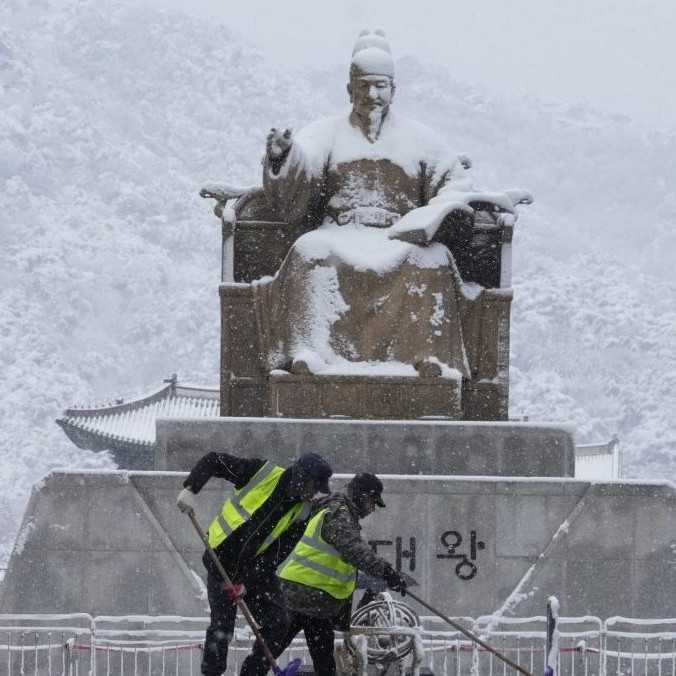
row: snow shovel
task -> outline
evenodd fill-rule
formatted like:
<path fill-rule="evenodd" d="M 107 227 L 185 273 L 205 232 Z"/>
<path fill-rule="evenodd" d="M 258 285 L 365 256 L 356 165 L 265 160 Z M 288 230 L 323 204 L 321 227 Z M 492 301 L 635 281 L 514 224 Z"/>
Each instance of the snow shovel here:
<path fill-rule="evenodd" d="M 243 598 L 239 596 L 235 598 L 235 602 L 254 634 L 267 660 L 271 666 L 275 676 L 295 676 L 301 665 L 301 659 L 295 659 L 288 663 L 286 667 L 281 668 L 272 654 L 268 646 L 264 640 L 260 632 L 260 628 Z M 194 510 L 188 509 L 187 514 L 205 546 L 212 560 L 216 566 L 224 581 L 226 591 L 234 590 L 234 586 L 227 573 L 218 558 L 216 554 L 209 544 L 208 538 L 206 534 L 202 529 L 195 515 Z"/>
<path fill-rule="evenodd" d="M 485 642 L 480 639 L 477 635 L 463 627 L 430 605 L 407 588 L 405 594 L 409 596 L 425 608 L 443 620 L 451 626 L 488 651 L 493 654 L 508 665 L 525 676 L 532 676 L 532 674 L 528 671 L 502 654 Z"/>

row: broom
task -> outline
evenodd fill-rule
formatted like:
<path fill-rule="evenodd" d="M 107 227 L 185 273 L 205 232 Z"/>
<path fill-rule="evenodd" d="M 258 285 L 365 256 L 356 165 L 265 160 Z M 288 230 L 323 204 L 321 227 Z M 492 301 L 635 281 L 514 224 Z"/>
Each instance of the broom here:
<path fill-rule="evenodd" d="M 265 656 L 272 668 L 275 676 L 295 676 L 301 665 L 301 659 L 295 659 L 288 663 L 286 667 L 280 667 L 261 634 L 260 628 L 243 598 L 233 594 L 235 603 L 241 612 L 254 634 Z M 236 592 L 235 587 L 216 554 L 210 545 L 206 534 L 201 527 L 192 508 L 185 511 L 204 544 L 209 555 L 217 568 L 225 583 L 225 589 L 229 592 Z"/>

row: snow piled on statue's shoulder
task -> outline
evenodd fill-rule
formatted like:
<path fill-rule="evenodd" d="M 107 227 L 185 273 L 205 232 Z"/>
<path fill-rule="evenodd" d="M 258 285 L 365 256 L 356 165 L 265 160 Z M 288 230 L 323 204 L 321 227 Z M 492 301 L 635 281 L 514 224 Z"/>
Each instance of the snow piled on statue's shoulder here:
<path fill-rule="evenodd" d="M 331 155 L 331 164 L 336 165 L 363 159 L 389 159 L 406 170 L 409 175 L 417 175 L 421 170 L 421 159 L 430 167 L 443 165 L 442 172 L 451 168 L 457 159 L 450 149 L 444 154 L 444 146 L 439 134 L 434 132 L 424 125 L 397 113 L 393 103 L 393 108 L 384 120 L 378 139 L 372 142 L 350 123 L 348 115 L 336 121 L 333 151 Z"/>
<path fill-rule="evenodd" d="M 441 168 L 441 173 L 451 168 L 458 159 L 449 149 L 445 149 L 440 134 L 423 124 L 391 110 L 385 119 L 378 139 L 372 142 L 368 140 L 360 130 L 354 127 L 350 120 L 350 108 L 346 107 L 342 113 L 313 121 L 295 134 L 294 140 L 302 149 L 310 173 L 317 175 L 322 171 L 327 160 L 333 166 L 365 159 L 390 159 L 402 167 L 411 175 L 416 175 L 420 170 L 421 157 L 431 166 Z"/>

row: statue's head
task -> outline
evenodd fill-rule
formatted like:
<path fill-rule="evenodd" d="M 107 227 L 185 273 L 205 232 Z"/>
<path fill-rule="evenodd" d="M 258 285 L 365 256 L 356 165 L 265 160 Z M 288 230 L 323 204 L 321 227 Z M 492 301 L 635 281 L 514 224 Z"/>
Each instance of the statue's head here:
<path fill-rule="evenodd" d="M 354 111 L 360 118 L 377 126 L 387 113 L 395 92 L 394 75 L 394 64 L 391 54 L 389 45 L 383 31 L 377 30 L 373 32 L 363 30 L 354 46 L 350 68 L 350 77 L 347 88 Z"/>

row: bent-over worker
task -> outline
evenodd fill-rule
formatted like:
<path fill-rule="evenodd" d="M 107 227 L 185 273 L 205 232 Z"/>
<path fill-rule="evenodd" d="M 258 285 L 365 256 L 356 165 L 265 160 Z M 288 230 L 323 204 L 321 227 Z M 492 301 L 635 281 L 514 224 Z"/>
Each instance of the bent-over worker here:
<path fill-rule="evenodd" d="M 225 501 L 220 512 L 208 527 L 209 543 L 236 587 L 234 592 L 226 593 L 224 583 L 207 551 L 202 559 L 207 571 L 207 589 L 210 606 L 210 624 L 207 630 L 201 673 L 206 676 L 220 676 L 226 671 L 228 646 L 233 635 L 236 616 L 235 598 L 245 592 L 247 604 L 264 632 L 270 624 L 285 626 L 284 604 L 275 574 L 275 566 L 286 557 L 301 536 L 310 516 L 310 499 L 318 492 L 329 493 L 328 480 L 332 473 L 331 467 L 321 456 L 311 453 L 303 455 L 286 469 L 270 461 L 254 458 L 241 458 L 225 453 L 209 453 L 199 460 L 184 482 L 184 488 L 179 495 L 177 505 L 183 512 L 195 508 L 195 496 L 212 476 L 234 483 L 235 494 Z"/>

